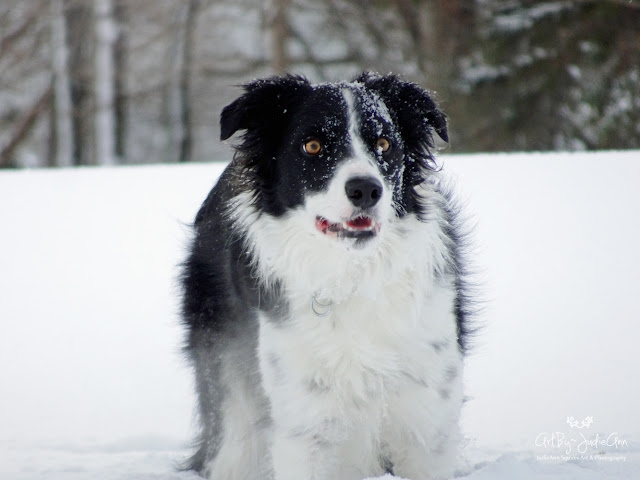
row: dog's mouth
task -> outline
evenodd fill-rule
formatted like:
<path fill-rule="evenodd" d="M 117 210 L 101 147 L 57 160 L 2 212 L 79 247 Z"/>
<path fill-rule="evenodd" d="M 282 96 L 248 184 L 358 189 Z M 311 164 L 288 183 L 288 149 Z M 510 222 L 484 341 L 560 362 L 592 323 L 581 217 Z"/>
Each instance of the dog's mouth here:
<path fill-rule="evenodd" d="M 380 230 L 380 224 L 370 217 L 365 215 L 360 215 L 346 221 L 338 222 L 332 222 L 325 218 L 320 216 L 316 217 L 315 225 L 318 231 L 326 235 L 332 235 L 345 238 L 358 238 L 358 239 L 374 237 Z"/>

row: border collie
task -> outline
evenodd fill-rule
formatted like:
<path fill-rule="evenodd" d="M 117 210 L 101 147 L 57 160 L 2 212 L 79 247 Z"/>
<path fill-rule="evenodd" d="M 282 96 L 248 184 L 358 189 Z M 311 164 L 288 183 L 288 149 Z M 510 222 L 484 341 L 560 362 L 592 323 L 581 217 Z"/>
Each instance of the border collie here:
<path fill-rule="evenodd" d="M 187 467 L 213 480 L 355 480 L 389 473 L 415 480 L 449 478 L 454 472 L 460 437 L 458 422 L 463 399 L 462 372 L 467 327 L 468 302 L 457 207 L 435 162 L 433 132 L 447 142 L 446 118 L 425 90 L 396 76 L 364 73 L 351 82 L 312 84 L 303 77 L 287 76 L 258 80 L 245 85 L 243 94 L 221 112 L 221 140 L 243 131 L 235 156 L 199 210 L 194 223 L 195 235 L 182 271 L 183 317 L 187 330 L 186 353 L 194 369 L 201 431 L 196 450 Z"/>

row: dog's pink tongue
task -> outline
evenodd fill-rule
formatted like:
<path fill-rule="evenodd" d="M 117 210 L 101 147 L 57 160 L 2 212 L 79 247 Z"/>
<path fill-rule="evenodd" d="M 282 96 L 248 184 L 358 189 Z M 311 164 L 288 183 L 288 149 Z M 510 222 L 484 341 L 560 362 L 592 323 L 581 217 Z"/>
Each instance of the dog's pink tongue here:
<path fill-rule="evenodd" d="M 319 231 L 323 232 L 327 232 L 326 231 L 330 226 L 331 225 L 329 221 L 323 218 L 317 216 L 316 221 L 316 227 Z"/>
<path fill-rule="evenodd" d="M 372 222 L 371 218 L 367 217 L 358 217 L 354 219 L 347 222 L 347 224 L 350 228 L 357 229 L 363 229 L 370 228 L 372 224 Z"/>

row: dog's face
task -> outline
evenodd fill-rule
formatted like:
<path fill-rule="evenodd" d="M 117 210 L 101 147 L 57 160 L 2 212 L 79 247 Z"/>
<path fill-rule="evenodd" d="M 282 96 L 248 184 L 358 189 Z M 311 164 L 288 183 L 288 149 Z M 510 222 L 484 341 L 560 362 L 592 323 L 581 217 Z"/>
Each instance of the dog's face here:
<path fill-rule="evenodd" d="M 256 81 L 245 86 L 245 94 L 224 109 L 221 118 L 221 136 L 224 141 L 239 130 L 246 130 L 242 142 L 237 148 L 236 160 L 244 167 L 245 187 L 255 192 L 256 207 L 262 212 L 278 217 L 294 211 L 299 212 L 316 234 L 352 245 L 363 245 L 380 234 L 388 223 L 412 213 L 421 214 L 414 187 L 423 181 L 434 164 L 430 150 L 433 146 L 432 130 L 447 140 L 445 116 L 436 107 L 428 93 L 414 84 L 402 81 L 398 77 L 363 74 L 353 82 L 313 85 L 303 78 L 290 76 Z"/>

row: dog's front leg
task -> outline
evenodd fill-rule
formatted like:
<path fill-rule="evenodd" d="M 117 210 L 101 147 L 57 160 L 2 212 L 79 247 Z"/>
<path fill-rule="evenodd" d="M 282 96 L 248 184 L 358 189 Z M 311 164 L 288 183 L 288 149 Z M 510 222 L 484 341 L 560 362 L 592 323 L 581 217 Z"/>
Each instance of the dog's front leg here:
<path fill-rule="evenodd" d="M 337 460 L 339 453 L 339 449 L 334 439 L 327 438 L 324 432 L 319 429 L 302 425 L 293 429 L 289 426 L 281 426 L 275 425 L 274 432 L 274 440 L 272 448 L 272 455 L 275 480 L 328 480 L 337 478 Z"/>
<path fill-rule="evenodd" d="M 435 388 L 430 385 L 413 385 L 409 382 L 399 388 L 389 400 L 389 411 L 385 421 L 385 435 L 394 468 L 394 474 L 403 478 L 426 480 L 440 480 L 452 478 L 456 469 L 460 439 L 460 432 L 458 423 L 463 396 L 462 378 L 459 374 L 461 363 L 457 368 L 449 367 L 439 386 Z"/>
<path fill-rule="evenodd" d="M 332 410 L 330 401 L 318 394 L 310 391 L 303 385 L 297 385 L 292 382 L 282 382 L 278 389 L 270 391 L 271 411 L 273 426 L 272 456 L 275 480 L 333 480 L 339 478 L 339 462 L 340 448 L 346 435 L 347 428 L 345 419 L 339 419 Z"/>
<path fill-rule="evenodd" d="M 272 425 L 271 455 L 275 480 L 332 480 L 339 477 L 340 467 L 339 462 L 340 450 L 348 431 L 347 420 L 342 409 L 332 400 L 331 392 L 324 388 L 320 388 L 309 380 L 309 375 L 314 369 L 307 350 L 295 336 L 291 337 L 286 327 L 274 327 L 265 321 L 261 326 L 259 347 L 260 367 L 264 391 L 269 401 Z"/>

